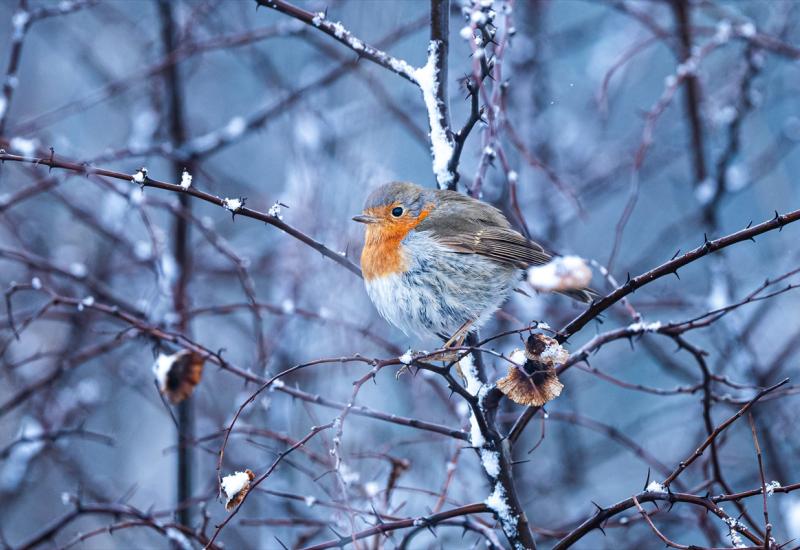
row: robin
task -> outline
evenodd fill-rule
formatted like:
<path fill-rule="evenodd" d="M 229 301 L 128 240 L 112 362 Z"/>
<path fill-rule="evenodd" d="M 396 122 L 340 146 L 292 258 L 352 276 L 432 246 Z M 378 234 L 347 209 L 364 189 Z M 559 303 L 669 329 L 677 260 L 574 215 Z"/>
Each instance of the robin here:
<path fill-rule="evenodd" d="M 365 245 L 360 259 L 367 293 L 382 317 L 408 335 L 451 337 L 445 347 L 457 341 L 461 342 L 469 331 L 477 329 L 491 317 L 521 280 L 526 267 L 548 263 L 552 257 L 539 245 L 512 229 L 506 217 L 495 207 L 454 191 L 427 189 L 412 183 L 394 182 L 377 187 L 366 199 L 363 213 L 352 219 L 366 225 Z M 591 302 L 592 292 L 588 290 L 566 290 L 561 293 L 583 302 Z"/>

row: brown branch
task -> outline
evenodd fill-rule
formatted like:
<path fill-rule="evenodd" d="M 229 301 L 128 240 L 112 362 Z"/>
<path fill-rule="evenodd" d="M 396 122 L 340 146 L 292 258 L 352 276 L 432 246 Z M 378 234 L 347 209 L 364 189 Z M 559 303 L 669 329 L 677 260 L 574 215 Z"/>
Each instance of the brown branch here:
<path fill-rule="evenodd" d="M 361 273 L 359 268 L 340 254 L 331 250 L 321 243 L 272 215 L 242 206 L 233 213 L 237 215 L 258 220 L 278 228 L 319 252 L 324 256 L 339 264 L 360 277 Z M 84 165 L 71 161 L 58 159 L 54 156 L 47 158 L 34 158 L 0 152 L 0 162 L 18 162 L 44 165 L 53 168 L 62 169 L 88 176 L 97 176 L 132 182 L 132 175 L 111 170 Z M 201 200 L 225 208 L 225 203 L 224 199 L 199 190 L 193 186 L 185 190 L 179 185 L 157 180 L 148 177 L 141 183 L 142 187 L 151 187 L 169 191 L 180 194 L 184 193 Z"/>
<path fill-rule="evenodd" d="M 784 226 L 800 220 L 800 208 L 783 215 L 776 213 L 773 218 L 754 226 L 749 225 L 746 228 L 715 240 L 706 240 L 704 244 L 659 266 L 631 279 L 601 299 L 592 303 L 588 308 L 559 331 L 556 336 L 557 341 L 563 342 L 582 328 L 591 320 L 620 300 L 640 288 L 666 275 L 676 274 L 679 269 L 709 254 L 746 240 L 751 240 L 756 236 L 776 229 L 781 230 Z"/>
<path fill-rule="evenodd" d="M 771 386 L 760 391 L 751 399 L 736 413 L 714 428 L 712 432 L 690 456 L 680 462 L 678 466 L 665 480 L 663 484 L 666 488 L 687 468 L 698 458 L 703 454 L 704 450 L 710 446 L 723 431 L 739 418 L 745 414 L 750 408 L 764 396 L 787 383 L 790 380 L 787 378 L 778 383 Z"/>
<path fill-rule="evenodd" d="M 323 550 L 333 548 L 341 548 L 350 544 L 354 541 L 369 537 L 374 535 L 388 533 L 395 530 L 419 526 L 434 527 L 442 521 L 458 517 L 480 513 L 485 513 L 490 511 L 484 503 L 475 503 L 426 516 L 389 522 L 381 522 L 375 526 L 351 535 L 339 537 L 337 540 L 333 540 L 307 547 L 305 550 Z"/>

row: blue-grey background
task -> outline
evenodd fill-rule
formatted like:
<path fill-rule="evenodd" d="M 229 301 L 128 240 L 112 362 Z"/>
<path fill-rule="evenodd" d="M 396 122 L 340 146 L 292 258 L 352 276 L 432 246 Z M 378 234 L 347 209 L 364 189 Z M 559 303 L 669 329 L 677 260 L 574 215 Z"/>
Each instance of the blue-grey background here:
<path fill-rule="evenodd" d="M 518 177 L 519 204 L 533 235 L 555 249 L 607 263 L 629 191 L 646 113 L 657 103 L 678 63 L 672 50 L 658 39 L 631 58 L 609 82 L 607 106 L 597 103 L 604 76 L 625 51 L 653 35 L 630 12 L 641 12 L 671 32 L 675 21 L 666 2 L 555 1 L 516 1 L 513 17 L 517 30 L 502 71 L 509 82 L 509 118 L 525 143 L 576 191 L 587 212 L 581 217 L 541 170 L 529 166 L 506 139 L 503 143 Z M 285 221 L 357 262 L 363 229 L 351 221 L 371 187 L 396 178 L 434 186 L 431 168 L 426 115 L 418 89 L 393 74 L 364 60 L 330 86 L 308 92 L 258 128 L 201 161 L 192 185 L 223 197 L 247 196 L 247 206 L 264 211 L 280 200 Z M 28 433 L 78 426 L 113 437 L 114 445 L 71 437 L 45 444 L 21 444 L 0 462 L 0 531 L 12 547 L 69 510 L 61 494 L 78 494 L 85 502 L 122 499 L 144 510 L 174 508 L 176 428 L 152 384 L 152 341 L 132 337 L 108 353 L 71 369 L 0 418 L 0 449 Z M 146 72 L 163 57 L 156 4 L 141 0 L 119 0 L 35 23 L 26 39 L 5 137 L 35 139 L 37 149 L 133 174 L 143 164 L 156 179 L 177 180 L 162 153 L 136 154 L 138 149 L 168 143 L 163 76 Z M 350 356 L 389 357 L 393 354 L 351 327 L 366 328 L 399 348 L 430 349 L 437 344 L 408 338 L 379 319 L 357 277 L 279 230 L 195 200 L 192 211 L 248 269 L 260 302 L 277 306 L 264 317 L 265 362 L 258 361 L 251 317 L 245 309 L 229 315 L 198 315 L 190 325 L 195 339 L 241 368 L 271 374 L 312 358 Z M 59 174 L 58 186 L 0 212 L 0 247 L 26 250 L 70 270 L 81 266 L 159 323 L 170 322 L 170 205 L 178 196 L 117 181 L 122 196 L 84 177 Z M 609 505 L 642 489 L 649 469 L 641 459 L 603 434 L 552 417 L 545 421 L 545 442 L 529 455 L 542 430 L 542 416 L 535 417 L 519 447 L 515 475 L 533 527 L 565 531 L 593 513 L 593 503 Z M 749 92 L 754 105 L 741 127 L 741 151 L 730 164 L 735 183 L 719 204 L 717 237 L 799 206 L 800 60 L 761 50 L 761 65 Z M 338 64 L 309 42 L 313 29 L 288 25 L 280 36 L 190 56 L 181 62 L 188 135 L 194 139 L 275 103 Z M 639 174 L 638 202 L 625 229 L 612 274 L 621 281 L 702 243 L 707 228 L 699 218 L 682 90 L 656 122 L 654 140 Z M 798 266 L 800 229 L 790 226 L 696 263 L 635 293 L 630 300 L 649 322 L 688 319 L 716 305 L 738 301 L 764 281 Z M 585 416 L 616 428 L 672 467 L 705 438 L 699 395 L 654 396 L 613 385 L 576 368 L 563 375 L 564 392 L 547 410 Z M 349 415 L 342 437 L 346 463 L 360 475 L 350 488 L 352 507 L 368 510 L 376 482 L 385 487 L 390 463 L 368 454 L 375 451 L 411 461 L 388 508 L 399 517 L 415 517 L 433 506 L 459 442 L 431 434 Z M 747 306 L 688 338 L 708 351 L 713 371 L 742 383 L 770 383 L 798 373 L 797 345 L 767 381 L 756 382 L 784 346 L 800 337 L 797 295 L 790 292 L 763 304 Z M 109 339 L 121 326 L 99 315 L 75 321 L 76 312 L 62 307 L 62 315 L 36 321 L 14 343 L 4 324 L 0 403 L 81 349 Z M 307 532 L 317 542 L 334 537 L 332 531 L 305 526 L 246 526 L 238 520 L 306 517 L 330 522 L 340 534 L 351 530 L 346 514 L 258 491 L 221 537 L 230 548 L 274 548 L 276 536 L 290 546 Z M 697 383 L 700 369 L 667 339 L 649 334 L 633 345 L 621 340 L 604 347 L 590 364 L 625 381 L 666 388 Z M 359 405 L 463 428 L 465 411 L 437 378 L 401 376 L 386 368 L 357 394 Z M 705 155 L 712 178 L 727 137 L 731 106 L 738 102 L 746 42 L 734 37 L 700 63 Z M 215 37 L 291 23 L 288 17 L 245 1 L 175 1 L 181 43 L 199 43 Z M 697 45 L 711 40 L 721 20 L 751 21 L 759 31 L 800 45 L 800 5 L 792 1 L 697 2 L 693 12 Z M 426 16 L 429 3 L 415 0 L 299 2 L 306 9 L 321 10 L 372 44 L 400 25 Z M 756 407 L 768 480 L 792 483 L 800 478 L 796 395 Z M 190 306 L 195 308 L 246 302 L 234 263 L 193 228 Z M 209 364 L 194 397 L 198 436 L 211 435 L 229 422 L 240 403 L 256 388 Z M 239 424 L 298 437 L 340 413 L 272 392 L 248 409 Z M 562 297 L 515 295 L 484 336 L 538 319 L 558 328 L 581 311 Z M 331 475 L 315 480 L 325 469 L 296 454 L 260 487 L 330 501 L 339 496 Z M 758 468 L 747 421 L 742 420 L 728 431 L 720 459 L 735 491 L 758 487 Z M 367 366 L 331 363 L 291 376 L 286 383 L 344 403 Z M 269 438 L 237 436 L 228 445 L 225 469 L 264 470 L 284 445 Z M 196 447 L 195 493 L 206 501 L 212 526 L 227 514 L 216 496 L 217 437 Z M 453 124 L 458 128 L 469 112 L 456 79 L 469 69 L 469 48 L 458 32 L 464 23 L 456 5 L 451 20 L 450 89 Z M 632 511 L 629 524 L 583 538 L 578 548 L 657 548 L 661 544 Z M 482 500 L 490 493 L 473 451 L 462 450 L 446 507 Z M 37 277 L 67 296 L 90 295 L 83 285 L 1 258 L 0 286 Z M 685 544 L 704 543 L 693 509 L 678 505 L 653 519 L 665 533 Z M 800 496 L 779 494 L 768 499 L 778 542 L 800 536 Z M 166 547 L 165 539 L 146 529 L 129 529 L 79 542 L 81 548 Z M 0 204 L 47 172 L 7 163 L 0 168 Z M 446 528 L 415 537 L 412 547 L 469 548 L 478 537 Z M 417 67 L 426 61 L 427 25 L 388 49 Z M 619 306 L 569 340 L 575 348 L 599 331 L 632 322 Z M 56 547 L 114 520 L 90 515 L 72 523 L 53 540 Z M 483 198 L 507 206 L 507 180 L 498 164 L 488 172 Z M 401 124 L 363 78 L 373 78 L 419 129 L 414 133 Z M 468 140 L 460 170 L 471 181 L 481 152 L 479 128 Z M 0 45 L 10 44 L 15 1 L 0 2 Z M 30 312 L 43 298 L 30 293 L 15 299 L 15 309 Z M 67 203 L 94 216 L 115 239 L 86 224 Z M 690 487 L 702 483 L 709 469 L 697 464 L 684 476 Z M 316 36 L 346 61 L 355 55 L 321 34 Z M 308 448 L 326 456 L 331 436 L 324 434 Z M 513 335 L 494 343 L 505 354 L 521 344 Z M 736 407 L 715 404 L 716 423 L 733 413 Z M 110 97 L 91 98 L 114 81 L 122 84 Z M 49 350 L 55 355 L 16 366 L 25 357 Z M 718 386 L 719 392 L 745 398 L 753 393 Z M 758 518 L 762 503 L 756 497 L 747 503 Z M 489 361 L 493 379 L 506 369 Z M 728 541 L 725 525 L 716 522 L 722 541 Z M 608 288 L 596 271 L 594 287 Z M 0 47 L 0 62 L 6 63 L 8 48 Z M 544 548 L 554 539 L 537 534 Z M 86 101 L 70 112 L 57 109 Z M 401 537 L 382 541 L 390 549 Z"/>

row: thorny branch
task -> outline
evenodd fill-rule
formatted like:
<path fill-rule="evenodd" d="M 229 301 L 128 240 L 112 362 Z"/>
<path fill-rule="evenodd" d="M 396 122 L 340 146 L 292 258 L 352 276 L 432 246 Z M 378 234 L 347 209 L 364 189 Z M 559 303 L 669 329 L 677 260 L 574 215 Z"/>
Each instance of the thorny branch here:
<path fill-rule="evenodd" d="M 20 541 L 3 547 L 72 546 L 103 537 L 161 537 L 175 548 L 235 546 L 240 529 L 264 529 L 280 547 L 331 548 L 383 548 L 388 537 L 401 549 L 431 536 L 450 546 L 458 529 L 491 548 L 531 549 L 551 543 L 557 550 L 588 541 L 595 530 L 620 529 L 630 544 L 693 548 L 752 545 L 781 548 L 781 512 L 767 503 L 777 493 L 791 505 L 800 487 L 784 455 L 791 455 L 791 411 L 781 405 L 800 392 L 788 379 L 800 332 L 790 327 L 787 341 L 773 349 L 793 300 L 799 260 L 790 244 L 772 256 L 760 240 L 758 277 L 770 277 L 748 294 L 740 291 L 749 273 L 725 273 L 725 290 L 716 277 L 703 307 L 686 280 L 633 303 L 634 292 L 711 254 L 800 220 L 797 209 L 704 243 L 622 283 L 612 264 L 652 265 L 652 257 L 699 228 L 715 234 L 734 195 L 753 187 L 761 200 L 781 205 L 758 184 L 794 150 L 793 122 L 752 161 L 746 122 L 763 115 L 759 75 L 774 74 L 761 56 L 797 60 L 789 11 L 758 25 L 730 6 L 675 0 L 651 10 L 615 0 L 589 20 L 551 30 L 546 15 L 561 5 L 529 6 L 509 0 L 430 0 L 427 16 L 396 26 L 372 45 L 324 11 L 312 12 L 283 0 L 255 1 L 288 18 L 273 26 L 231 31 L 236 4 L 197 3 L 180 10 L 160 1 L 160 58 L 111 75 L 99 58 L 86 64 L 107 83 L 47 111 L 20 114 L 20 65 L 38 46 L 28 41 L 41 20 L 82 11 L 103 21 L 120 19 L 112 4 L 72 0 L 40 8 L 22 0 L 12 9 L 10 39 L 0 102 L 0 178 L 9 191 L 0 197 L 0 259 L 8 265 L 0 357 L 5 386 L 0 417 L 21 427 L 0 449 L 2 461 L 22 469 L 20 489 L 7 489 L 8 469 L 0 464 L 0 497 L 29 507 L 24 492 L 44 455 L 56 476 L 75 483 L 61 498 L 70 509 L 24 537 L 3 521 Z M 611 289 L 574 318 L 555 300 L 534 315 L 563 325 L 555 332 L 513 301 L 497 314 L 497 330 L 482 339 L 473 333 L 462 347 L 401 353 L 407 343 L 366 318 L 356 297 L 330 312 L 345 287 L 334 273 L 313 273 L 306 254 L 312 249 L 360 277 L 349 250 L 339 252 L 312 236 L 338 226 L 336 171 L 346 172 L 356 203 L 362 199 L 361 175 L 369 124 L 326 107 L 336 84 L 352 77 L 365 85 L 384 120 L 404 126 L 415 141 L 428 147 L 436 185 L 482 197 L 485 189 L 525 233 L 564 247 L 600 210 L 618 209 L 619 175 L 634 171 L 612 239 L 608 269 L 593 261 Z M 172 406 L 125 369 L 127 360 L 152 347 L 159 357 L 184 353 L 206 365 L 198 394 L 178 405 L 179 437 L 166 451 L 179 454 L 178 504 L 166 510 L 144 510 L 128 504 L 136 490 L 96 480 L 70 449 L 85 442 L 127 445 L 116 432 L 86 427 L 102 393 L 75 382 L 101 364 L 106 381 L 154 404 L 171 429 Z M 615 123 L 619 81 L 657 45 L 665 45 L 677 59 L 632 143 L 593 128 L 594 113 L 579 124 L 555 110 L 579 112 L 555 80 L 542 70 L 517 71 L 512 58 L 520 42 L 557 68 L 569 68 L 559 45 L 587 44 L 611 13 L 639 29 L 611 60 L 592 54 L 601 71 L 599 119 Z M 505 346 L 534 332 L 548 333 L 564 344 L 604 314 L 621 323 L 576 345 L 555 373 L 564 377 L 565 395 L 548 407 L 518 407 L 501 392 L 496 382 L 515 361 Z M 669 222 L 637 263 L 626 257 L 622 236 L 655 179 L 667 177 L 676 149 L 688 155 L 698 212 Z M 192 61 L 236 49 L 236 61 L 259 76 L 268 104 L 227 119 L 197 117 L 195 97 L 204 97 Z M 145 103 L 158 120 L 146 138 L 88 157 L 66 139 L 57 124 L 95 108 Z M 283 133 L 268 148 L 284 160 L 287 195 L 266 212 L 247 207 L 244 197 L 218 196 L 213 190 L 243 188 L 253 156 L 227 171 L 223 151 L 235 158 L 255 132 L 275 132 L 285 111 L 295 139 Z M 572 506 L 592 495 L 588 478 L 621 451 L 649 467 L 644 490 L 591 514 Z M 268 234 L 254 261 L 246 256 L 237 238 L 248 226 L 226 236 L 194 210 L 201 202 L 276 227 L 308 247 L 289 258 L 275 251 Z M 733 424 L 748 414 L 759 485 L 743 491 L 725 460 L 740 438 Z M 678 417 L 694 450 L 680 460 L 644 433 L 642 414 L 654 430 Z M 283 57 L 256 45 L 300 41 L 321 57 L 303 68 L 313 79 L 293 79 Z M 631 400 L 632 424 L 602 418 L 592 385 L 609 401 L 631 392 L 666 405 L 651 410 Z M 46 205 L 50 202 L 69 213 L 81 246 L 100 241 L 91 266 L 72 261 L 75 245 Z M 688 141 L 684 146 L 665 145 L 673 98 L 683 87 Z M 430 39 L 412 44 L 419 67 L 387 52 L 427 24 Z M 165 181 L 144 169 L 127 173 L 98 166 L 131 165 L 138 156 L 170 167 Z M 145 272 L 170 304 L 153 308 L 135 282 Z M 710 71 L 724 54 L 738 63 L 733 87 Z M 397 76 L 414 85 L 425 107 L 405 101 Z M 536 126 L 516 114 L 536 90 Z M 607 445 L 588 455 L 580 431 L 599 435 Z M 227 483 L 253 469 L 251 480 L 232 500 Z M 278 191 L 271 173 L 258 179 L 259 199 Z M 200 403 L 202 434 L 193 435 L 186 413 Z M 416 375 L 397 384 L 386 372 L 402 365 Z M 286 203 L 291 207 L 308 232 L 282 220 Z M 98 195 L 123 201 L 122 209 L 90 204 Z M 178 196 L 173 200 L 141 195 L 149 186 Z M 533 16 L 533 35 L 519 37 L 518 25 Z M 523 169 L 544 175 L 544 185 L 531 185 Z M 453 74 L 464 69 L 457 109 Z M 763 521 L 745 504 L 760 496 Z M 525 428 L 536 417 L 542 432 L 530 438 Z M 70 532 L 89 518 L 106 524 Z M 629 340 L 631 349 L 611 355 L 620 340 Z M 313 173 L 324 154 L 337 161 Z M 71 161 L 45 145 L 51 140 L 68 153 Z M 687 397 L 700 403 L 682 408 L 671 404 Z M 771 467 L 789 483 L 767 480 Z M 721 505 L 731 501 L 739 513 L 733 517 Z M 404 155 L 402 143 L 380 146 Z M 234 502 L 227 515 L 215 500 Z M 165 215 L 174 221 L 171 233 L 163 230 Z M 677 345 L 674 359 L 659 346 Z M 460 11 L 464 27 L 450 33 Z M 137 27 L 139 46 L 152 46 Z M 713 110 L 722 96 L 731 109 Z M 541 122 L 565 125 L 549 133 Z M 686 309 L 678 322 L 663 318 Z M 352 15 L 347 2 L 332 7 Z"/>

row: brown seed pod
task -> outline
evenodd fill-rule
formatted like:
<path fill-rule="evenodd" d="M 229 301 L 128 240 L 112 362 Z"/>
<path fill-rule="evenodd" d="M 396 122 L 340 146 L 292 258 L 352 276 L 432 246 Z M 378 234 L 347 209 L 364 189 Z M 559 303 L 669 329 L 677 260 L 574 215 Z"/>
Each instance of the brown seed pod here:
<path fill-rule="evenodd" d="M 509 367 L 508 374 L 496 383 L 497 388 L 514 402 L 528 406 L 541 406 L 559 396 L 563 388 L 563 384 L 557 378 L 555 368 L 568 360 L 568 353 L 557 341 L 542 334 L 532 334 L 526 342 L 525 359 L 524 364 Z"/>
<path fill-rule="evenodd" d="M 158 383 L 159 389 L 173 404 L 177 404 L 191 396 L 195 388 L 201 380 L 203 371 L 204 359 L 201 355 L 187 350 L 183 350 L 171 355 L 159 355 L 153 368 Z"/>

